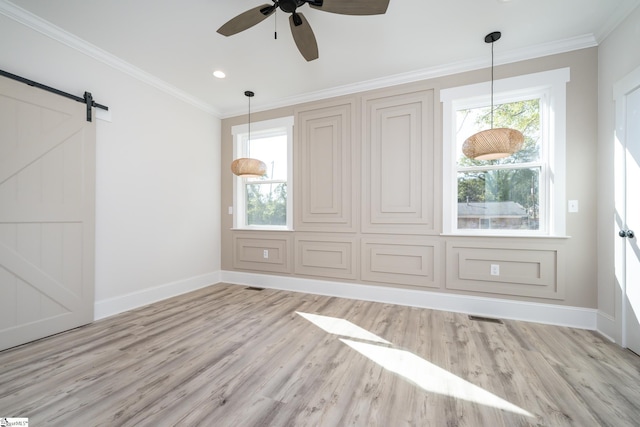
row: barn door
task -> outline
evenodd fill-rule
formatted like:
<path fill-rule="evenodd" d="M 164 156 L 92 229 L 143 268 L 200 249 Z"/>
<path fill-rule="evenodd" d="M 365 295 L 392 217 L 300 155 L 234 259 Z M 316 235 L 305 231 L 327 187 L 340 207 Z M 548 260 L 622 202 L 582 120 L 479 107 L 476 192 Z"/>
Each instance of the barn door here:
<path fill-rule="evenodd" d="M 85 324 L 93 321 L 94 289 L 95 122 L 86 122 L 86 105 L 0 76 L 0 350 L 15 346 Z"/>

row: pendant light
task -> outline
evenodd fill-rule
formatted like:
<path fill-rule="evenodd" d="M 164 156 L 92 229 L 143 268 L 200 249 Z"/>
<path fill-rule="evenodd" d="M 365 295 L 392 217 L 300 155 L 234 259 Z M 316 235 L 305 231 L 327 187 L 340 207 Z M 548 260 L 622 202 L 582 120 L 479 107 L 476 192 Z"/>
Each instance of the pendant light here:
<path fill-rule="evenodd" d="M 520 131 L 508 128 L 493 128 L 493 122 L 494 102 L 493 98 L 494 70 L 494 62 L 493 43 L 501 38 L 501 33 L 497 31 L 489 34 L 484 39 L 486 43 L 491 43 L 492 60 L 491 63 L 491 129 L 478 132 L 464 141 L 462 148 L 463 153 L 469 158 L 477 160 L 492 160 L 507 157 L 515 153 L 520 150 L 524 141 L 524 136 Z"/>
<path fill-rule="evenodd" d="M 231 170 L 235 175 L 246 178 L 253 177 L 258 177 L 266 175 L 267 171 L 266 165 L 262 160 L 251 158 L 238 158 L 231 163 Z M 245 91 L 244 93 L 248 98 L 249 107 L 248 108 L 248 135 L 247 146 L 250 146 L 251 136 L 251 116 L 250 99 L 254 96 L 254 92 L 250 91 Z"/>

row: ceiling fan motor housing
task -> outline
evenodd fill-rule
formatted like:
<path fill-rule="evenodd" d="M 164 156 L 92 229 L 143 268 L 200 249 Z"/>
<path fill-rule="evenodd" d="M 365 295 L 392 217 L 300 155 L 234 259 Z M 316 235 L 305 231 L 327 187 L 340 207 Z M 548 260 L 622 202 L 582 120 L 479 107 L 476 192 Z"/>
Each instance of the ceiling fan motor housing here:
<path fill-rule="evenodd" d="M 295 13 L 296 9 L 304 4 L 305 4 L 305 0 L 274 0 L 274 3 L 283 11 L 287 13 Z"/>
<path fill-rule="evenodd" d="M 297 12 L 297 8 L 306 4 L 315 9 L 326 12 L 345 15 L 376 15 L 385 14 L 390 0 L 272 0 L 272 4 L 264 4 L 245 11 L 223 24 L 216 32 L 227 37 L 238 33 L 254 26 L 273 14 L 278 8 L 290 15 L 289 19 L 291 31 L 298 50 L 307 61 L 318 59 L 318 48 L 314 33 L 303 14 Z"/>

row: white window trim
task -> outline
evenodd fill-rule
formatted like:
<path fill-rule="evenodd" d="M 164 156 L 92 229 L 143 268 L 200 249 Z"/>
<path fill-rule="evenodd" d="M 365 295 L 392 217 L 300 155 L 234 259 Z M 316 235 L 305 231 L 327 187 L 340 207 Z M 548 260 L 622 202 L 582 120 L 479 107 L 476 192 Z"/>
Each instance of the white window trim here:
<path fill-rule="evenodd" d="M 244 194 L 240 194 L 239 190 L 243 185 L 246 178 L 239 177 L 234 175 L 233 186 L 233 228 L 247 230 L 293 230 L 293 128 L 294 120 L 293 116 L 286 117 L 251 123 L 251 131 L 252 137 L 263 136 L 270 131 L 285 129 L 287 136 L 287 201 L 286 214 L 287 218 L 285 226 L 265 226 L 247 225 L 245 222 L 245 201 Z M 246 147 L 242 147 L 241 136 L 249 132 L 249 124 L 232 126 L 234 159 L 241 157 L 245 157 Z"/>
<path fill-rule="evenodd" d="M 545 125 L 541 130 L 552 142 L 553 149 L 541 152 L 541 156 L 547 160 L 546 182 L 541 182 L 541 202 L 546 204 L 546 212 L 549 217 L 544 219 L 545 223 L 544 230 L 535 231 L 523 230 L 496 230 L 492 229 L 474 230 L 458 230 L 455 218 L 457 210 L 457 181 L 455 111 L 462 106 L 471 107 L 474 101 L 477 106 L 488 104 L 491 89 L 490 82 L 486 82 L 441 90 L 440 99 L 443 104 L 443 235 L 452 235 L 565 237 L 566 231 L 566 178 L 565 174 L 566 164 L 566 85 L 570 80 L 570 68 L 558 69 L 498 80 L 494 80 L 494 95 L 497 104 L 520 98 L 535 91 L 546 94 L 549 98 L 549 110 L 555 113 L 541 122 Z M 545 108 L 540 114 L 547 114 Z M 458 100 L 465 100 L 464 105 Z"/>

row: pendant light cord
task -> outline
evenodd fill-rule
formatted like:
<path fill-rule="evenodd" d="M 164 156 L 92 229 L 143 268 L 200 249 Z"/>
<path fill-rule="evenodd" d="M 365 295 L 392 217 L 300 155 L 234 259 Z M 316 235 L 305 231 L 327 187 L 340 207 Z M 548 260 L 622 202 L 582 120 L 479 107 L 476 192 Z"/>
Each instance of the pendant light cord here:
<path fill-rule="evenodd" d="M 493 124 L 494 102 L 494 43 L 492 40 L 491 47 L 491 129 L 493 129 Z"/>
<path fill-rule="evenodd" d="M 251 130 L 251 97 L 255 96 L 254 95 L 254 92 L 250 91 L 245 91 L 245 96 L 249 97 L 248 98 L 248 129 L 247 150 L 247 154 L 250 158 L 250 152 Z"/>

